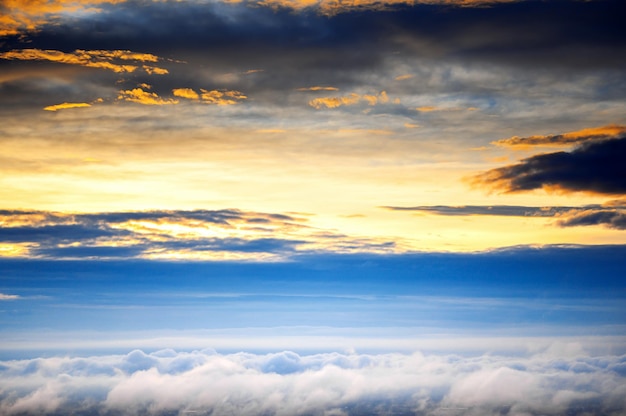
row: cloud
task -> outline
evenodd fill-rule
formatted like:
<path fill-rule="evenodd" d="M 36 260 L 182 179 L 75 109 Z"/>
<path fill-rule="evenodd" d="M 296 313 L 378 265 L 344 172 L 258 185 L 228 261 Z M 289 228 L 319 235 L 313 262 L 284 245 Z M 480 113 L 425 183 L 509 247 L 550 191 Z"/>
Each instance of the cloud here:
<path fill-rule="evenodd" d="M 45 107 L 44 110 L 49 111 L 56 111 L 64 109 L 77 108 L 91 107 L 91 104 L 87 103 L 70 103 L 66 102 L 64 103 L 58 104 Z"/>
<path fill-rule="evenodd" d="M 472 183 L 478 186 L 506 192 L 520 192 L 538 189 L 555 190 L 563 192 L 589 192 L 603 194 L 626 194 L 626 142 L 626 137 L 622 136 L 611 140 L 585 142 L 570 152 L 559 152 L 542 154 L 523 159 L 520 163 L 490 170 L 472 177 Z"/>
<path fill-rule="evenodd" d="M 558 224 L 563 227 L 578 226 L 604 225 L 610 228 L 625 230 L 626 228 L 626 208 L 619 210 L 610 209 L 598 210 L 582 210 L 569 215 L 565 218 L 559 221 Z"/>
<path fill-rule="evenodd" d="M 327 86 L 311 86 L 313 87 L 299 88 L 298 87 L 298 91 L 338 91 L 339 89 L 335 87 Z"/>
<path fill-rule="evenodd" d="M 427 5 L 443 5 L 451 7 L 482 7 L 502 3 L 516 2 L 524 0 L 369 0 L 347 1 L 317 0 L 260 0 L 257 2 L 249 2 L 277 9 L 281 8 L 292 9 L 298 11 L 311 10 L 315 10 L 324 15 L 332 16 L 341 13 L 347 13 L 356 10 L 370 10 L 385 11 L 404 6 Z"/>
<path fill-rule="evenodd" d="M 516 147 L 527 148 L 535 146 L 564 146 L 581 143 L 594 140 L 602 140 L 618 138 L 626 133 L 626 126 L 614 125 L 601 126 L 603 127 L 588 128 L 576 131 L 566 133 L 551 135 L 538 135 L 526 137 L 520 137 L 516 136 L 492 142 L 494 145 L 506 147 Z"/>
<path fill-rule="evenodd" d="M 177 104 L 180 102 L 175 99 L 166 99 L 159 97 L 156 93 L 152 92 L 145 91 L 141 88 L 135 88 L 130 90 L 121 90 L 117 98 L 119 100 L 128 101 L 137 103 L 145 105 L 166 105 Z"/>
<path fill-rule="evenodd" d="M 252 212 L 233 210 L 159 211 L 68 214 L 37 211 L 6 211 L 0 211 L 0 243 L 4 243 L 5 255 L 27 256 L 50 258 L 111 258 L 192 259 L 216 260 L 233 259 L 277 259 L 295 255 L 299 253 L 332 250 L 340 252 L 389 252 L 395 250 L 395 244 L 389 241 L 348 236 L 332 230 L 323 230 L 306 225 L 306 218 L 294 215 Z"/>
<path fill-rule="evenodd" d="M 4 1 L 1 7 L 0 22 L 0 36 L 16 35 L 23 32 L 32 31 L 36 31 L 41 26 L 51 22 L 57 18 L 62 14 L 81 13 L 85 14 L 102 12 L 101 8 L 95 7 L 101 5 L 118 3 L 126 0 L 58 0 L 54 2 L 50 2 L 46 0 L 33 0 L 26 2 L 12 0 Z"/>
<path fill-rule="evenodd" d="M 389 99 L 385 91 L 381 91 L 378 95 L 363 94 L 363 95 L 352 93 L 346 96 L 336 97 L 323 97 L 314 99 L 309 101 L 309 105 L 317 109 L 327 108 L 330 109 L 346 106 L 356 105 L 362 101 L 365 101 L 368 105 L 373 106 L 382 103 L 380 104 L 388 103 Z"/>
<path fill-rule="evenodd" d="M 200 101 L 208 104 L 223 105 L 235 105 L 248 98 L 243 93 L 233 90 L 210 90 L 200 89 L 199 93 L 190 88 L 178 88 L 171 90 L 174 96 L 196 101 Z"/>
<path fill-rule="evenodd" d="M 151 415 L 201 413 L 251 415 L 264 414 L 285 415 L 304 414 L 349 415 L 372 414 L 417 414 L 434 415 L 462 409 L 466 415 L 482 415 L 594 414 L 618 415 L 626 409 L 623 397 L 626 392 L 623 368 L 626 358 L 618 355 L 593 356 L 573 345 L 574 354 L 557 356 L 548 348 L 533 355 L 513 356 L 484 355 L 464 357 L 453 355 L 421 354 L 348 354 L 335 352 L 322 354 L 302 355 L 288 351 L 266 354 L 242 353 L 221 355 L 210 349 L 190 352 L 178 352 L 170 349 L 147 353 L 137 349 L 125 355 L 105 355 L 86 357 L 55 357 L 0 362 L 0 387 L 4 393 L 0 398 L 0 411 L 6 415 L 46 415 L 66 413 L 142 414 Z M 552 347 L 563 352 L 562 346 L 555 342 Z"/>
<path fill-rule="evenodd" d="M 194 100 L 198 100 L 201 96 L 191 88 L 178 88 L 173 90 L 172 91 L 173 95 L 179 97 Z"/>
<path fill-rule="evenodd" d="M 201 89 L 200 97 L 202 101 L 209 104 L 224 105 L 234 105 L 247 98 L 244 94 L 238 91 L 233 91 L 225 90 L 221 91 L 217 90 L 209 90 Z"/>
<path fill-rule="evenodd" d="M 160 58 L 151 54 L 134 52 L 126 50 L 84 50 L 78 49 L 70 53 L 54 50 L 30 49 L 18 49 L 0 53 L 0 59 L 15 60 L 40 60 L 73 65 L 78 65 L 86 67 L 106 69 L 118 73 L 130 73 L 135 71 L 139 67 L 137 62 L 157 62 Z M 151 66 L 143 66 L 147 73 L 164 74 L 168 73 L 167 70 Z M 126 61 L 130 61 L 134 64 L 127 64 Z"/>
<path fill-rule="evenodd" d="M 0 301 L 13 300 L 20 299 L 20 296 L 18 295 L 13 295 L 2 293 L 0 293 Z"/>
<path fill-rule="evenodd" d="M 582 206 L 549 206 L 543 207 L 500 205 L 487 205 L 447 206 L 443 205 L 429 206 L 396 207 L 390 206 L 382 208 L 394 211 L 403 211 L 416 212 L 428 214 L 454 216 L 484 215 L 489 216 L 501 216 L 547 218 L 555 218 L 559 220 L 554 224 L 563 227 L 602 225 L 614 229 L 626 229 L 626 205 L 606 204 L 602 205 L 595 204 Z"/>
<path fill-rule="evenodd" d="M 519 206 L 506 205 L 480 206 L 473 205 L 461 206 L 449 206 L 440 205 L 436 206 L 391 207 L 383 208 L 395 211 L 411 211 L 429 213 L 440 215 L 450 215 L 454 216 L 475 215 L 508 216 L 531 217 L 552 217 L 575 210 L 576 211 L 598 209 L 602 209 L 602 205 L 596 205 L 581 207 L 554 206 L 550 207 L 541 207 Z"/>

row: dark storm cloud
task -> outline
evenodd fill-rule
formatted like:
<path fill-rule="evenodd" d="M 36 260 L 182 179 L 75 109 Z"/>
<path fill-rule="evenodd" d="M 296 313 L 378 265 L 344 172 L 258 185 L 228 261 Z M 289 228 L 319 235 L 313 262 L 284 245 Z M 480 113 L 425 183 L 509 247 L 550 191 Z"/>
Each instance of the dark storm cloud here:
<path fill-rule="evenodd" d="M 580 191 L 604 194 L 626 194 L 626 137 L 623 136 L 617 139 L 586 143 L 570 152 L 560 152 L 541 154 L 523 160 L 517 164 L 494 169 L 477 175 L 474 179 L 474 184 L 508 192 L 518 192 L 544 188 L 568 192 L 576 192 Z"/>

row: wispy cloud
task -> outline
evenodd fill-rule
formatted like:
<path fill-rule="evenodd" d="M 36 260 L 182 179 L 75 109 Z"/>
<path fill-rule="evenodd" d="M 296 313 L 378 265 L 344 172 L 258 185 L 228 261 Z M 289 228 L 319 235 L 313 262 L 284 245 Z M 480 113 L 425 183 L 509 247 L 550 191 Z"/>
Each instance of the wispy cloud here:
<path fill-rule="evenodd" d="M 87 103 L 70 103 L 66 102 L 64 103 L 58 104 L 45 107 L 44 110 L 49 111 L 56 111 L 65 109 L 76 108 L 80 108 L 91 107 L 91 104 Z"/>
<path fill-rule="evenodd" d="M 389 97 L 385 91 L 382 91 L 378 94 L 360 94 L 352 93 L 348 95 L 336 97 L 320 97 L 309 101 L 309 105 L 317 109 L 327 108 L 330 109 L 337 108 L 343 106 L 349 106 L 358 104 L 365 101 L 368 105 L 373 106 L 379 104 L 384 104 L 389 102 Z"/>
<path fill-rule="evenodd" d="M 20 299 L 20 296 L 18 295 L 14 295 L 2 293 L 0 293 L 0 301 L 3 301 Z"/>
<path fill-rule="evenodd" d="M 588 128 L 566 133 L 550 135 L 537 135 L 525 137 L 516 136 L 492 142 L 492 144 L 505 147 L 524 148 L 529 148 L 535 146 L 567 146 L 593 140 L 602 140 L 618 138 L 626 133 L 626 126 L 614 125 L 607 125 L 607 126 Z"/>
<path fill-rule="evenodd" d="M 160 61 L 158 57 L 151 54 L 134 52 L 126 50 L 77 50 L 69 53 L 56 50 L 28 49 L 21 49 L 0 53 L 0 59 L 17 60 L 35 60 L 48 61 L 58 63 L 110 70 L 116 73 L 132 73 L 141 66 L 137 63 L 146 62 L 155 62 Z M 161 74 L 165 74 L 169 72 L 164 69 L 152 66 L 142 66 L 148 73 Z"/>
<path fill-rule="evenodd" d="M 6 250 L 5 256 L 15 255 L 24 257 L 26 249 L 27 256 L 53 258 L 87 258 L 132 257 L 174 259 L 278 259 L 299 253 L 331 250 L 335 252 L 393 252 L 396 246 L 388 241 L 348 236 L 332 230 L 325 230 L 308 226 L 304 217 L 289 215 L 226 210 L 214 211 L 198 210 L 194 211 L 156 211 L 79 214 L 69 214 L 31 211 L 3 211 L 1 217 L 3 225 L 0 229 L 0 243 L 20 245 L 23 250 Z"/>
<path fill-rule="evenodd" d="M 604 205 L 596 204 L 576 207 L 572 206 L 553 206 L 541 207 L 504 205 L 482 206 L 471 205 L 465 206 L 421 206 L 399 207 L 382 207 L 394 211 L 405 211 L 436 215 L 457 216 L 468 216 L 472 215 L 489 216 L 500 216 L 542 218 L 554 218 L 559 220 L 554 224 L 563 227 L 601 225 L 615 229 L 626 229 L 626 205 Z"/>

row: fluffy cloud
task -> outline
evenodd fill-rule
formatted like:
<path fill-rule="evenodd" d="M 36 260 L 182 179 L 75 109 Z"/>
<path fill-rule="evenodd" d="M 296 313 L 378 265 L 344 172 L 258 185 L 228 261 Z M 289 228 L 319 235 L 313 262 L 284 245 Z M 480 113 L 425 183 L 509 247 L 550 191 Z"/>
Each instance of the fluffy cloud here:
<path fill-rule="evenodd" d="M 202 414 L 279 415 L 313 414 L 317 415 L 400 414 L 433 415 L 457 410 L 469 415 L 622 414 L 626 408 L 625 355 L 592 356 L 581 351 L 573 355 L 555 356 L 549 349 L 535 355 L 514 357 L 489 355 L 464 357 L 454 355 L 392 354 L 373 355 L 332 353 L 308 355 L 285 352 L 266 354 L 241 353 L 224 355 L 211 350 L 188 352 L 162 350 L 149 354 L 136 350 L 124 355 L 97 356 L 82 358 L 44 358 L 0 362 L 0 411 L 6 415 L 47 415 L 63 413 L 136 414 L 156 415 L 198 413 Z"/>
<path fill-rule="evenodd" d="M 598 142 L 594 141 L 586 142 L 570 152 L 559 152 L 542 154 L 523 159 L 520 163 L 490 170 L 475 176 L 473 180 L 474 184 L 508 192 L 517 192 L 541 189 L 556 190 L 566 192 L 576 192 L 580 191 L 604 194 L 626 194 L 626 166 L 624 162 L 626 158 L 626 137 L 622 136 L 618 138 Z"/>

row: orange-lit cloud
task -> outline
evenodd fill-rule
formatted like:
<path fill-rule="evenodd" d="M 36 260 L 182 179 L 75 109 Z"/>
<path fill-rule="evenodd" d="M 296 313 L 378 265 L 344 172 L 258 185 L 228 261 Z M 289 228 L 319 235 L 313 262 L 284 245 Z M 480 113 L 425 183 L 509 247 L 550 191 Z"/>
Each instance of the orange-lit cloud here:
<path fill-rule="evenodd" d="M 441 108 L 434 106 L 420 106 L 422 107 L 417 107 L 416 110 L 420 112 L 427 112 L 440 111 L 441 109 Z"/>
<path fill-rule="evenodd" d="M 127 101 L 133 102 L 145 105 L 162 105 L 177 104 L 179 101 L 175 99 L 165 99 L 160 97 L 155 93 L 146 91 L 141 88 L 135 88 L 131 90 L 123 90 L 119 92 L 117 99 Z"/>
<path fill-rule="evenodd" d="M 220 105 L 233 105 L 238 103 L 247 98 L 244 94 L 238 91 L 230 90 L 209 90 L 201 89 L 201 93 L 200 96 L 202 101 L 206 103 Z"/>
<path fill-rule="evenodd" d="M 137 63 L 146 62 L 156 62 L 160 59 L 155 55 L 144 53 L 139 53 L 126 50 L 76 50 L 70 53 L 54 50 L 30 49 L 21 49 L 0 53 L 0 59 L 17 60 L 39 60 L 95 68 L 99 68 L 109 70 L 118 73 L 127 73 L 134 72 L 139 67 Z M 143 69 L 150 74 L 165 74 L 169 72 L 165 69 L 144 65 Z M 134 64 L 126 63 L 132 61 Z"/>
<path fill-rule="evenodd" d="M 337 108 L 343 106 L 348 106 L 357 104 L 363 101 L 372 106 L 380 103 L 384 104 L 389 102 L 388 94 L 384 91 L 382 91 L 377 95 L 361 95 L 354 93 L 352 93 L 346 96 L 336 97 L 323 97 L 310 100 L 308 104 L 316 109 L 329 108 Z"/>
<path fill-rule="evenodd" d="M 338 91 L 339 89 L 335 87 L 327 86 L 311 86 L 313 87 L 308 87 L 298 88 L 298 91 Z"/>
<path fill-rule="evenodd" d="M 179 88 L 177 89 L 173 89 L 172 91 L 173 95 L 179 97 L 187 99 L 196 100 L 200 99 L 200 95 L 192 89 L 188 88 Z"/>
<path fill-rule="evenodd" d="M 247 98 L 243 93 L 233 90 L 210 90 L 200 89 L 200 93 L 190 88 L 178 88 L 171 90 L 174 96 L 196 101 L 201 101 L 208 104 L 223 105 L 233 105 L 238 103 Z"/>
<path fill-rule="evenodd" d="M 91 104 L 87 103 L 70 103 L 66 102 L 64 103 L 58 104 L 45 107 L 44 110 L 49 111 L 56 111 L 64 109 L 77 108 L 91 107 Z"/>
<path fill-rule="evenodd" d="M 35 31 L 41 26 L 54 20 L 63 14 L 78 13 L 96 13 L 102 10 L 96 6 L 107 4 L 114 4 L 124 2 L 127 0 L 57 0 L 53 1 L 45 0 L 4 0 L 2 3 L 2 13 L 0 16 L 0 36 L 14 35 L 29 31 Z"/>
<path fill-rule="evenodd" d="M 535 146 L 565 146 L 592 140 L 601 140 L 614 138 L 626 133 L 626 126 L 614 125 L 607 125 L 607 126 L 588 128 L 576 131 L 552 135 L 536 135 L 525 137 L 514 136 L 509 138 L 499 140 L 491 143 L 498 146 L 521 148 L 527 148 Z"/>
<path fill-rule="evenodd" d="M 397 81 L 400 81 L 410 79 L 414 77 L 414 75 L 410 74 L 405 74 L 403 75 L 398 76 L 394 79 Z"/>

